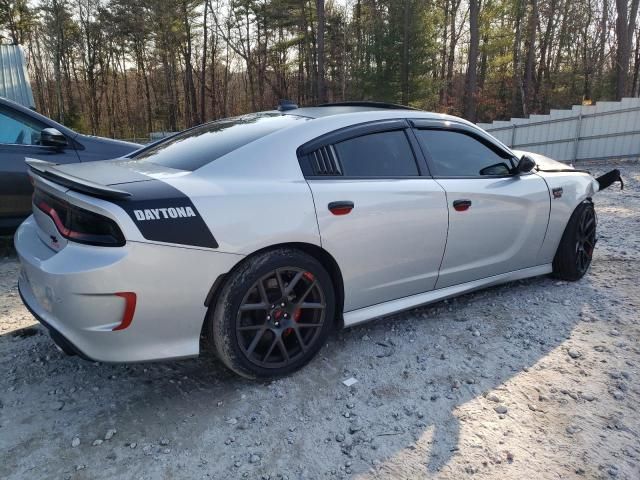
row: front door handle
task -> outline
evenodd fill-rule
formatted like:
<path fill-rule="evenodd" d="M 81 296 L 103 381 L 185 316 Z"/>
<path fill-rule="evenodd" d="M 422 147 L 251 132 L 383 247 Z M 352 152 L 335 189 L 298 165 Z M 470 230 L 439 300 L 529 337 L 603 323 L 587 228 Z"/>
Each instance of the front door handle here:
<path fill-rule="evenodd" d="M 461 199 L 453 201 L 453 206 L 456 211 L 460 211 L 460 212 L 468 210 L 471 206 L 472 204 L 471 200 L 465 199 Z"/>
<path fill-rule="evenodd" d="M 337 201 L 328 203 L 328 208 L 331 213 L 335 215 L 344 215 L 348 214 L 353 210 L 354 206 L 354 202 L 350 201 Z"/>

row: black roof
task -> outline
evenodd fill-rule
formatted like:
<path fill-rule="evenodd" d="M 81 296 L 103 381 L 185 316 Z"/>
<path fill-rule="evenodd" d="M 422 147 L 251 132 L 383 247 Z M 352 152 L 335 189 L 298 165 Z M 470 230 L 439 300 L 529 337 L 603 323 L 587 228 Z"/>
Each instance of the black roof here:
<path fill-rule="evenodd" d="M 416 111 L 417 109 L 411 107 L 389 103 L 368 101 L 350 101 L 346 102 L 329 103 L 316 106 L 293 108 L 289 105 L 283 113 L 292 115 L 296 115 L 311 118 L 317 118 L 349 113 L 372 111 L 383 109 L 388 110 L 394 109 L 401 110 L 411 110 Z"/>
<path fill-rule="evenodd" d="M 365 107 L 372 108 L 389 109 L 412 110 L 417 110 L 415 108 L 403 105 L 391 103 L 372 101 L 346 101 L 342 102 L 328 103 L 318 105 L 318 107 L 337 107 L 341 106 L 348 107 Z"/>

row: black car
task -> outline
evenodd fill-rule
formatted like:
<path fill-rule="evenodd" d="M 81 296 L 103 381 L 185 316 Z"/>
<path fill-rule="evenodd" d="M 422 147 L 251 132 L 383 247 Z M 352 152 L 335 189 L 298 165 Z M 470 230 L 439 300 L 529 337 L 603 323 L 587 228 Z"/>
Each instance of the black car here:
<path fill-rule="evenodd" d="M 31 212 L 31 202 L 32 188 L 27 173 L 25 158 L 35 158 L 61 164 L 118 158 L 140 148 L 139 144 L 98 137 L 83 135 L 67 128 L 46 117 L 7 99 L 0 98 L 0 234 L 11 234 L 17 227 Z"/>

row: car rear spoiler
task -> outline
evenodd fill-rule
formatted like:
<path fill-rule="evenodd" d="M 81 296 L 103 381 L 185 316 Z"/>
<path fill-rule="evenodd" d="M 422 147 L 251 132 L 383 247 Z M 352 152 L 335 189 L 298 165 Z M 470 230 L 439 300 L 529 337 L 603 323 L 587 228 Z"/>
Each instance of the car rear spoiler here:
<path fill-rule="evenodd" d="M 67 187 L 72 190 L 102 198 L 112 198 L 123 199 L 131 196 L 131 193 L 79 178 L 65 173 L 56 168 L 57 164 L 37 159 L 25 158 L 25 161 L 30 168 L 30 173 L 46 179 L 63 186 Z"/>

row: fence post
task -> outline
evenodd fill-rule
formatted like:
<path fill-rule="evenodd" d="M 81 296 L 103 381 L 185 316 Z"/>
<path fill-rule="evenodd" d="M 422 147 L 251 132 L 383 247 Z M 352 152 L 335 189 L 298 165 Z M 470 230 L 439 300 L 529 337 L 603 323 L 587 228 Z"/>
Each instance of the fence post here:
<path fill-rule="evenodd" d="M 514 148 L 515 144 L 515 140 L 517 124 L 516 126 L 515 122 L 512 126 L 511 144 L 509 146 L 510 148 Z"/>
<path fill-rule="evenodd" d="M 578 116 L 577 121 L 576 131 L 574 139 L 574 143 L 573 162 L 576 163 L 578 158 L 578 151 L 580 139 L 581 132 L 582 118 L 582 105 L 580 108 L 580 112 Z"/>

